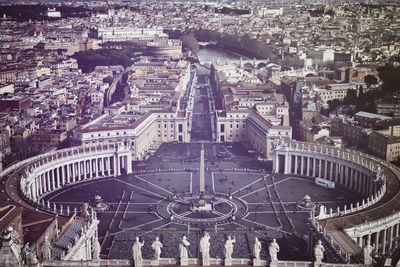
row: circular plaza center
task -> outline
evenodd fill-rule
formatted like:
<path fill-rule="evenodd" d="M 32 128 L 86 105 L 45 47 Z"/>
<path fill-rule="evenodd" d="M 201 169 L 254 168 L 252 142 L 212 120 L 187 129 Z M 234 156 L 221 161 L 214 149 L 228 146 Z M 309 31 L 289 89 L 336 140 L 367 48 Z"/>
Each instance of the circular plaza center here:
<path fill-rule="evenodd" d="M 307 194 L 317 211 L 319 205 L 334 209 L 345 206 L 360 200 L 360 196 L 339 187 L 331 189 L 316 185 L 314 179 L 306 176 L 277 174 L 272 173 L 272 162 L 260 161 L 240 143 L 229 145 L 205 143 L 204 192 L 201 191 L 200 178 L 201 143 L 189 144 L 164 144 L 145 162 L 133 162 L 133 173 L 112 177 L 82 181 L 52 192 L 43 199 L 69 210 L 79 210 L 85 202 L 94 207 L 102 207 L 97 210 L 99 221 L 99 236 L 102 258 L 129 259 L 131 255 L 131 248 L 137 235 L 144 241 L 143 255 L 150 258 L 152 251 L 150 245 L 157 235 L 164 245 L 162 257 L 174 257 L 178 252 L 177 244 L 184 233 L 191 244 L 190 250 L 194 258 L 198 254 L 198 241 L 204 231 L 209 232 L 212 240 L 211 257 L 223 257 L 222 241 L 229 235 L 234 236 L 237 241 L 232 257 L 247 258 L 252 249 L 249 241 L 257 237 L 266 248 L 274 237 L 281 244 L 281 259 L 308 259 L 305 252 L 306 240 L 309 229 L 308 220 L 311 210 L 299 208 L 299 204 Z M 261 258 L 268 258 L 267 249 L 263 249 L 261 254 Z"/>

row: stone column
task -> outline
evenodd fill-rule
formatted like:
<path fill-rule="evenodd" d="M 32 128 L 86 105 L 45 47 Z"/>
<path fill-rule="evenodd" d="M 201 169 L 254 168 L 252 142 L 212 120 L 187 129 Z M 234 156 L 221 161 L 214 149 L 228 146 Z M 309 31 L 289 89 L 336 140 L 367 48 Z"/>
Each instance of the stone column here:
<path fill-rule="evenodd" d="M 335 181 L 334 177 L 333 176 L 333 171 L 335 163 L 331 161 L 330 162 L 330 169 L 329 174 L 330 172 L 329 176 L 329 180 L 331 181 Z"/>
<path fill-rule="evenodd" d="M 30 191 L 29 189 L 30 193 L 30 198 L 31 200 L 35 200 L 34 188 L 33 184 L 35 183 L 31 183 L 30 188 L 29 186 Z"/>
<path fill-rule="evenodd" d="M 75 183 L 75 179 L 76 173 L 75 164 L 74 161 L 71 165 L 72 175 L 71 179 L 71 183 Z"/>
<path fill-rule="evenodd" d="M 83 165 L 83 178 L 84 180 L 88 179 L 87 166 L 87 159 L 86 159 L 82 161 Z"/>
<path fill-rule="evenodd" d="M 379 236 L 380 231 L 377 231 L 375 237 L 375 247 L 374 251 L 375 253 L 379 253 L 379 240 L 380 234 Z"/>
<path fill-rule="evenodd" d="M 110 159 L 111 158 L 107 157 L 106 156 L 105 161 L 106 159 L 105 164 L 107 175 L 108 176 L 110 176 Z"/>
<path fill-rule="evenodd" d="M 42 186 L 41 175 L 37 176 L 38 191 L 38 194 L 39 196 L 42 195 L 43 191 L 42 190 Z"/>
<path fill-rule="evenodd" d="M 372 234 L 368 234 L 367 239 L 367 244 L 371 244 L 371 240 Z"/>
<path fill-rule="evenodd" d="M 291 155 L 289 153 L 285 153 L 285 159 L 284 174 L 290 174 L 291 172 Z"/>
<path fill-rule="evenodd" d="M 78 161 L 77 164 L 77 172 L 78 174 L 77 181 L 80 181 L 82 179 L 81 166 L 81 161 Z"/>
<path fill-rule="evenodd" d="M 294 174 L 296 174 L 297 176 L 298 172 L 298 156 L 296 155 L 294 155 L 295 164 L 294 169 L 295 167 Z"/>
<path fill-rule="evenodd" d="M 32 200 L 35 201 L 36 201 L 37 197 L 36 186 L 36 180 L 34 180 L 31 185 L 32 195 Z"/>
<path fill-rule="evenodd" d="M 59 188 L 58 187 L 57 183 L 56 182 L 56 174 L 54 169 L 51 170 L 52 176 L 52 182 L 55 189 Z"/>
<path fill-rule="evenodd" d="M 101 176 L 104 176 L 104 159 L 102 156 L 100 159 Z"/>
<path fill-rule="evenodd" d="M 88 165 L 89 173 L 89 178 L 93 178 L 93 169 L 92 171 L 93 163 L 93 159 L 89 159 L 89 167 Z"/>
<path fill-rule="evenodd" d="M 336 174 L 335 181 L 336 183 L 340 183 L 340 176 L 341 172 L 340 174 L 341 169 L 341 165 L 338 163 L 336 163 Z"/>
<path fill-rule="evenodd" d="M 311 163 L 311 158 L 309 157 L 305 157 L 307 158 L 307 162 L 306 175 L 309 176 L 310 176 L 311 171 L 310 167 Z"/>
<path fill-rule="evenodd" d="M 50 181 L 49 172 L 47 171 L 45 172 L 45 176 L 47 187 L 47 191 L 52 191 L 52 189 Z"/>
<path fill-rule="evenodd" d="M 392 226 L 387 229 L 388 231 L 388 243 L 389 249 L 388 248 L 389 252 L 393 247 L 393 226 Z"/>
<path fill-rule="evenodd" d="M 64 186 L 66 183 L 66 174 L 65 165 L 62 165 L 61 169 L 62 167 L 62 185 Z"/>
<path fill-rule="evenodd" d="M 383 230 L 382 245 L 382 253 L 386 253 L 386 242 L 387 236 L 386 237 L 387 232 L 386 234 L 387 229 L 385 229 Z"/>
<path fill-rule="evenodd" d="M 121 174 L 121 158 L 118 154 L 117 156 L 117 175 L 120 176 Z"/>
<path fill-rule="evenodd" d="M 313 157 L 313 163 L 312 172 L 312 176 L 315 177 L 316 175 L 316 159 L 317 158 Z"/>
<path fill-rule="evenodd" d="M 325 162 L 324 175 L 324 177 L 327 181 L 328 179 L 328 162 L 329 164 L 328 160 L 323 161 Z"/>
<path fill-rule="evenodd" d="M 132 156 L 130 152 L 129 152 L 127 156 L 127 174 L 131 174 L 133 172 L 132 167 Z"/>
<path fill-rule="evenodd" d="M 70 164 L 68 164 L 70 163 L 66 164 L 66 183 L 70 183 Z"/>
<path fill-rule="evenodd" d="M 118 155 L 116 154 L 114 154 L 113 157 L 113 174 L 115 178 L 117 175 L 117 159 Z"/>

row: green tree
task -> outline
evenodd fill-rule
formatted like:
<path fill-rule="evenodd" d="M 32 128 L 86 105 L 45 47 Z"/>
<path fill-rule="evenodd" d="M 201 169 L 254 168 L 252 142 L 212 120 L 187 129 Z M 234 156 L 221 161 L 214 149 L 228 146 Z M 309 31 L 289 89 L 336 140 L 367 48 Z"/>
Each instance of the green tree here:
<path fill-rule="evenodd" d="M 378 84 L 378 80 L 375 76 L 371 75 L 366 75 L 364 78 L 364 82 L 367 84 L 368 88 L 372 85 Z"/>
<path fill-rule="evenodd" d="M 395 67 L 392 65 L 385 65 L 384 67 L 380 67 L 377 69 L 379 74 L 378 76 L 383 82 L 382 90 L 386 93 L 392 93 L 397 92 L 395 91 L 399 89 L 400 81 L 400 69 L 399 67 Z"/>

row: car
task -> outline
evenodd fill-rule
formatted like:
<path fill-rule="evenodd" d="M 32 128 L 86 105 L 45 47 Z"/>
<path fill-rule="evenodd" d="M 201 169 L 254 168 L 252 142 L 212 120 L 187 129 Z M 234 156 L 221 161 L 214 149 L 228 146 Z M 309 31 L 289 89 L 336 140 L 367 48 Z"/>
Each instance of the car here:
<path fill-rule="evenodd" d="M 220 151 L 219 153 L 218 151 L 216 156 L 219 158 L 223 158 L 228 157 L 229 154 L 228 153 L 224 151 Z"/>

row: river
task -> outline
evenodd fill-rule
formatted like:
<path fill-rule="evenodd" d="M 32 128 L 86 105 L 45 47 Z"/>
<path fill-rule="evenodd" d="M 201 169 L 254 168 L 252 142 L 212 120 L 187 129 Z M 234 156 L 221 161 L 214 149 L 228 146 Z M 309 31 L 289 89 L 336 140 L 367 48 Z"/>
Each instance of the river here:
<path fill-rule="evenodd" d="M 200 50 L 197 54 L 198 57 L 200 62 L 209 62 L 213 60 L 218 61 L 224 62 L 226 59 L 231 60 L 237 60 L 241 58 L 244 59 L 248 59 L 248 57 L 239 54 L 232 51 L 220 48 L 214 47 L 212 48 L 204 48 Z"/>

